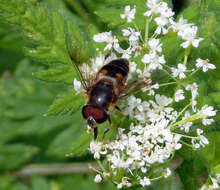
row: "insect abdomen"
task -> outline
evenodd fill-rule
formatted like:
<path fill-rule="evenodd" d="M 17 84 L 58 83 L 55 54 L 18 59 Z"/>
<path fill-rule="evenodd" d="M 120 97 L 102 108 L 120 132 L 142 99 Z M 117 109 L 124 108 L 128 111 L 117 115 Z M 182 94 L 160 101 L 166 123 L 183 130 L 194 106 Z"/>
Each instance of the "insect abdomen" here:
<path fill-rule="evenodd" d="M 124 82 L 126 81 L 129 70 L 129 62 L 125 59 L 117 59 L 115 60 L 114 60 L 107 64 L 102 67 L 99 72 L 103 73 L 105 75 L 110 77 L 119 79 L 119 80 Z"/>

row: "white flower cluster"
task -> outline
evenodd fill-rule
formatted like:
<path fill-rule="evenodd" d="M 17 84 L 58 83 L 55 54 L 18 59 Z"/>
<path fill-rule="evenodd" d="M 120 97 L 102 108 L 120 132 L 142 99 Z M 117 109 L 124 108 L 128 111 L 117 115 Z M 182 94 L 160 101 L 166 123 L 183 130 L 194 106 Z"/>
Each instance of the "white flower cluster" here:
<path fill-rule="evenodd" d="M 93 40 L 99 43 L 105 43 L 104 51 L 111 51 L 111 56 L 106 60 L 103 54 L 99 52 L 99 57 L 91 60 L 91 68 L 86 63 L 82 67 L 83 74 L 90 73 L 88 79 L 91 80 L 103 65 L 113 59 L 117 58 L 116 56 L 128 59 L 130 63 L 130 70 L 128 80 L 132 80 L 133 75 L 139 79 L 145 81 L 150 78 L 154 70 L 164 70 L 174 82 L 161 84 L 155 84 L 142 89 L 143 95 L 147 90 L 146 99 L 137 98 L 133 95 L 127 98 L 127 103 L 124 103 L 125 113 L 129 118 L 131 122 L 129 127 L 129 131 L 119 128 L 117 138 L 112 141 L 92 141 L 90 144 L 90 150 L 95 159 L 99 160 L 104 157 L 109 167 L 107 172 L 102 165 L 101 167 L 102 171 L 95 177 L 94 181 L 98 183 L 104 178 L 111 177 L 118 188 L 129 187 L 134 184 L 144 186 L 150 185 L 153 179 L 148 177 L 152 167 L 156 164 L 166 162 L 171 158 L 175 151 L 181 148 L 183 144 L 195 149 L 203 147 L 209 143 L 208 139 L 204 136 L 204 132 L 199 128 L 195 129 L 193 126 L 195 120 L 200 120 L 204 126 L 209 125 L 214 121 L 211 117 L 215 116 L 216 112 L 212 106 L 205 105 L 200 110 L 197 106 L 198 90 L 198 84 L 188 79 L 199 70 L 206 72 L 210 69 L 215 69 L 215 65 L 211 64 L 208 59 L 204 59 L 199 58 L 191 62 L 195 63 L 193 69 L 187 65 L 188 54 L 184 55 L 183 60 L 170 67 L 167 63 L 163 54 L 162 43 L 158 36 L 165 35 L 171 30 L 184 41 L 180 45 L 180 49 L 192 47 L 197 48 L 203 39 L 197 36 L 197 27 L 181 17 L 177 22 L 173 19 L 174 13 L 168 6 L 169 5 L 161 0 L 147 0 L 146 5 L 146 11 L 144 14 L 146 21 L 146 29 L 144 39 L 142 34 L 134 24 L 136 11 L 136 7 L 126 6 L 123 13 L 119 16 L 130 25 L 121 31 L 122 39 L 126 39 L 128 45 L 124 49 L 118 38 L 110 31 L 101 33 L 94 35 Z M 161 95 L 156 92 L 159 87 L 176 83 L 177 87 L 172 97 Z M 186 101 L 184 97 L 189 97 L 189 93 L 191 97 L 189 103 L 180 111 L 180 106 L 176 108 L 177 102 Z M 162 177 L 167 178 L 171 173 L 170 168 L 164 168 L 158 179 Z M 151 37 L 148 33 L 149 26 L 152 21 L 156 23 L 156 27 Z M 78 92 L 81 88 L 81 83 L 74 79 L 74 89 Z"/>
<path fill-rule="evenodd" d="M 201 187 L 200 190 L 218 190 L 220 187 L 219 183 L 220 185 L 220 173 L 216 173 L 218 174 L 214 174 L 216 175 L 211 177 L 210 175 L 211 183 L 213 184 L 209 185 L 206 184 Z"/>

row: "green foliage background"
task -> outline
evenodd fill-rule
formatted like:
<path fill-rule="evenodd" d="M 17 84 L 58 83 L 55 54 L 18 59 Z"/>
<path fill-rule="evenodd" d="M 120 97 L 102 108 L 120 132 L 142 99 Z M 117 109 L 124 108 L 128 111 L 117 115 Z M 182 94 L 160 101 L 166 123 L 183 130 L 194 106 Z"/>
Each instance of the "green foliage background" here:
<path fill-rule="evenodd" d="M 86 164 L 93 161 L 87 150 L 91 137 L 86 134 L 86 126 L 81 116 L 80 109 L 84 101 L 83 97 L 74 93 L 72 87 L 73 78 L 77 76 L 68 54 L 66 40 L 70 40 L 73 44 L 71 47 L 75 61 L 80 64 L 95 56 L 95 49 L 103 47 L 91 41 L 93 33 L 112 30 L 117 34 L 126 24 L 119 17 L 125 5 L 137 5 L 137 13 L 136 21 L 137 25 L 141 30 L 145 25 L 145 21 L 138 18 L 144 13 L 143 0 L 105 0 L 85 0 L 81 1 L 65 0 L 0 0 L 0 190 L 33 190 L 98 189 L 112 189 L 116 188 L 110 183 L 96 185 L 93 181 L 94 174 L 76 172 L 66 175 L 58 175 L 58 171 L 46 176 L 40 174 L 38 175 L 23 176 L 18 171 L 31 164 L 50 166 L 52 164 L 64 164 L 75 163 Z M 220 104 L 220 52 L 220 0 L 198 0 L 187 8 L 182 7 L 179 11 L 185 18 L 199 26 L 199 36 L 205 38 L 198 49 L 194 49 L 192 53 L 194 57 L 208 58 L 210 62 L 216 65 L 217 69 L 208 73 L 197 73 L 195 80 L 201 84 L 199 105 L 207 103 L 214 106 L 218 111 Z M 175 190 L 182 189 L 197 189 L 204 183 L 210 183 L 207 179 L 208 174 L 220 173 L 220 129 L 219 125 L 220 115 L 219 112 L 215 118 L 216 122 L 206 132 L 211 144 L 203 150 L 195 152 L 185 146 L 178 152 L 175 159 L 179 164 L 172 177 L 166 180 L 155 183 L 147 189 L 171 189 Z M 172 64 L 176 64 L 181 57 L 183 52 L 176 48 L 179 42 L 172 34 L 169 38 L 163 39 L 166 60 Z M 71 157 L 67 157 L 66 153 L 70 153 Z M 172 7 L 172 1 L 167 1 Z"/>

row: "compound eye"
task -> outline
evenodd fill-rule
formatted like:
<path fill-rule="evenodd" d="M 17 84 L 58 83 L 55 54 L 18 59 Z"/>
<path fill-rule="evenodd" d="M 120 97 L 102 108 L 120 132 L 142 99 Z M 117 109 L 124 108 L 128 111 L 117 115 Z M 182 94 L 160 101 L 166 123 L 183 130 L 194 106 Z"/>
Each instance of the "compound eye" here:
<path fill-rule="evenodd" d="M 103 110 L 100 108 L 96 106 L 90 105 L 85 105 L 82 110 L 82 114 L 85 119 L 89 119 L 87 118 L 91 117 L 98 123 L 102 123 L 106 121 L 107 119 L 107 113 Z"/>

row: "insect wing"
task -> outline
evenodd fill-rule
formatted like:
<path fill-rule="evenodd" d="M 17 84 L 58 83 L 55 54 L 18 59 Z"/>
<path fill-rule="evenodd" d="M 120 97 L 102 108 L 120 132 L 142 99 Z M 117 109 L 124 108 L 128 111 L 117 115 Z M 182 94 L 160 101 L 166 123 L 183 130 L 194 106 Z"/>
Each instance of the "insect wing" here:
<path fill-rule="evenodd" d="M 140 80 L 135 80 L 127 84 L 126 88 L 123 90 L 118 99 L 120 100 L 129 96 L 136 93 L 145 88 L 148 88 L 153 84 L 151 79 L 149 78 L 147 79 L 142 80 L 138 79 Z"/>

